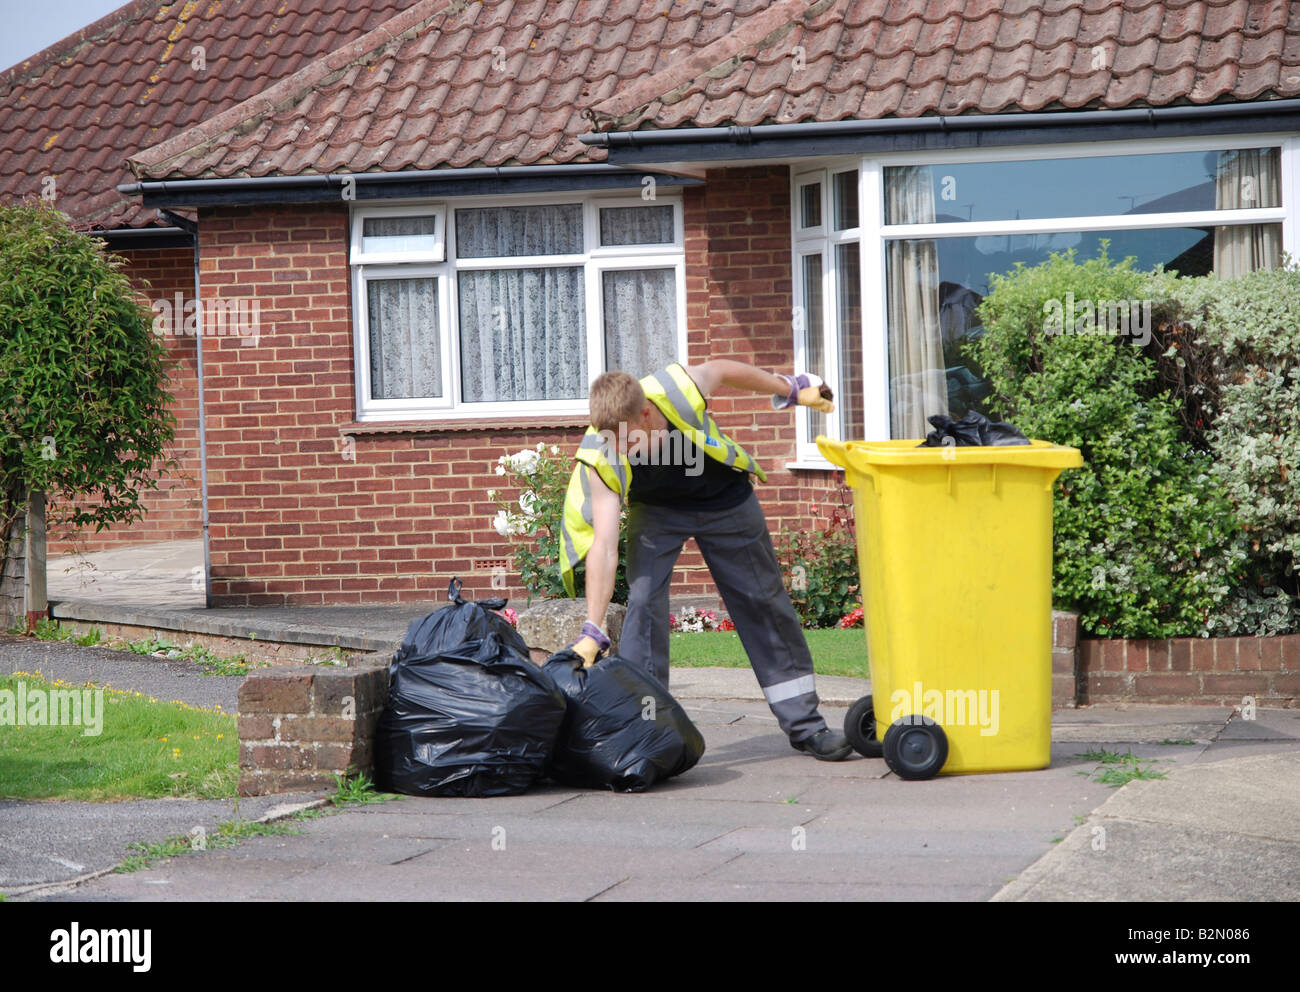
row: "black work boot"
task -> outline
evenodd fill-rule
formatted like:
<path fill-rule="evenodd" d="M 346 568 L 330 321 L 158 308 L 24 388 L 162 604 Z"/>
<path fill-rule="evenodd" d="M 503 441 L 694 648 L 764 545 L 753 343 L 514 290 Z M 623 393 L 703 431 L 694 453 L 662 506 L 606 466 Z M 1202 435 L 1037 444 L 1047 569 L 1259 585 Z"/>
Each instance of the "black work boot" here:
<path fill-rule="evenodd" d="M 799 751 L 812 754 L 820 760 L 831 761 L 841 761 L 852 752 L 852 746 L 843 734 L 837 733 L 827 727 L 808 738 L 798 741 L 791 741 L 792 746 Z"/>

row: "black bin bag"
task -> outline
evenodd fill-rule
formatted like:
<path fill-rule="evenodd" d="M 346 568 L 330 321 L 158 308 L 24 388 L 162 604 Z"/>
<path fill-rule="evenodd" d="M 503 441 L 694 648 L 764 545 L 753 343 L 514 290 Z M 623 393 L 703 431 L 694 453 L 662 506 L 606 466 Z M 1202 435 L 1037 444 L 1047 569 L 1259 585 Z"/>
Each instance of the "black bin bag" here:
<path fill-rule="evenodd" d="M 568 710 L 549 768 L 550 777 L 564 785 L 608 789 L 618 792 L 642 792 L 659 782 L 693 768 L 705 751 L 704 737 L 664 686 L 638 666 L 614 655 L 584 669 L 582 657 L 567 648 L 551 656 L 542 668 L 568 699 Z"/>
<path fill-rule="evenodd" d="M 375 744 L 375 785 L 384 790 L 417 796 L 480 797 L 520 794 L 543 777 L 566 711 L 565 697 L 529 656 L 523 641 L 508 621 L 484 607 L 500 608 L 505 601 L 466 602 L 459 596 L 459 582 L 454 579 L 448 595 L 453 604 L 411 624 L 390 668 L 389 700 L 378 722 Z"/>

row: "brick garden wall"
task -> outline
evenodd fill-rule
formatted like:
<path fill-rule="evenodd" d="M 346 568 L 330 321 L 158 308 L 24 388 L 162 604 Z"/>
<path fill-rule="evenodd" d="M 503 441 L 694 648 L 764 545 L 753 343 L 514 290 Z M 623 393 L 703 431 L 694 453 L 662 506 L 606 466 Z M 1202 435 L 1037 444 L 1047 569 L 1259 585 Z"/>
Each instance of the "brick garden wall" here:
<path fill-rule="evenodd" d="M 485 492 L 502 484 L 493 471 L 498 455 L 542 442 L 575 449 L 585 423 L 498 425 L 472 430 L 423 426 L 417 432 L 354 426 L 354 369 L 346 210 L 342 205 L 204 209 L 199 220 L 203 295 L 229 299 L 253 296 L 260 302 L 261 335 L 255 347 L 236 338 L 205 339 L 213 596 L 218 605 L 254 605 L 442 601 L 449 577 L 462 576 L 467 595 L 491 595 L 491 572 L 474 572 L 475 563 L 507 556 L 511 547 L 489 525 L 496 508 Z M 788 172 L 783 166 L 712 172 L 705 187 L 686 191 L 685 223 L 690 361 L 728 357 L 785 370 L 793 361 Z M 770 480 L 758 490 L 774 533 L 783 522 L 806 527 L 835 477 L 830 473 L 785 471 L 795 449 L 792 414 L 772 411 L 766 396 L 711 401 L 720 425 L 763 463 Z M 716 595 L 697 551 L 688 543 L 672 587 L 673 595 Z M 519 602 L 524 592 L 513 574 L 504 593 Z"/>
<path fill-rule="evenodd" d="M 97 533 L 86 528 L 69 538 L 61 531 L 49 533 L 48 554 L 52 556 L 80 551 L 89 552 L 135 544 L 201 538 L 202 534 L 198 432 L 198 398 L 195 336 L 185 334 L 183 325 L 169 328 L 166 337 L 175 437 L 169 453 L 179 465 L 160 477 L 159 489 L 142 493 L 141 502 L 147 511 L 143 519 L 129 526 L 120 526 Z M 163 249 L 133 249 L 118 252 L 128 260 L 127 274 L 148 302 L 160 299 L 173 302 L 177 291 L 188 301 L 194 297 L 193 251 L 187 247 Z"/>
<path fill-rule="evenodd" d="M 1079 645 L 1079 687 L 1081 703 L 1108 702 L 1122 700 L 1159 703 L 1192 702 L 1238 705 L 1248 695 L 1260 706 L 1295 707 L 1300 701 L 1300 634 L 1271 637 L 1181 638 L 1162 640 L 1082 640 Z"/>

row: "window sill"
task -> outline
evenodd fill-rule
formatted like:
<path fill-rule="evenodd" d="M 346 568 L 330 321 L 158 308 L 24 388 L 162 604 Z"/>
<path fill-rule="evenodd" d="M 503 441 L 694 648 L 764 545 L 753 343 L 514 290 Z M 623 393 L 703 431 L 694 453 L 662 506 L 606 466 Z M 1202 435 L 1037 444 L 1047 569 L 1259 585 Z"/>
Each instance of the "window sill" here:
<path fill-rule="evenodd" d="M 839 471 L 840 467 L 828 462 L 798 461 L 786 463 L 784 467 L 788 470 L 808 470 Z"/>
<path fill-rule="evenodd" d="M 436 434 L 450 432 L 491 431 L 521 431 L 558 428 L 565 429 L 580 428 L 585 430 L 589 423 L 588 417 L 579 415 L 543 417 L 511 417 L 476 419 L 456 419 L 450 418 L 401 421 L 369 421 L 348 423 L 340 427 L 340 434 L 358 436 L 398 434 Z"/>

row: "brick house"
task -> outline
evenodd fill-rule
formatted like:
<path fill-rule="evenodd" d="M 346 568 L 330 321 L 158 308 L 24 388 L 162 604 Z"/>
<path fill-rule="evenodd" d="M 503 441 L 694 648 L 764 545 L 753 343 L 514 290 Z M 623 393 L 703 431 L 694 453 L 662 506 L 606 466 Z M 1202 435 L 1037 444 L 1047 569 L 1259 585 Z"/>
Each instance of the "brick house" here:
<path fill-rule="evenodd" d="M 767 468 L 759 495 L 772 526 L 810 527 L 823 516 L 839 482 L 811 441 L 817 435 L 918 437 L 926 414 L 979 408 L 985 383 L 963 354 L 991 274 L 1072 246 L 1089 256 L 1101 238 L 1142 265 L 1229 276 L 1296 255 L 1300 158 L 1300 6 L 1285 3 L 977 2 L 587 2 L 373 4 L 363 18 L 325 0 L 274 5 L 250 0 L 201 12 L 190 5 L 133 4 L 1 79 L 9 115 L 17 95 L 69 122 L 89 110 L 65 91 L 111 42 L 140 75 L 122 109 L 95 122 L 114 142 L 78 193 L 100 207 L 74 216 L 107 227 L 144 277 L 182 367 L 176 393 L 187 425 L 181 440 L 197 483 L 116 541 L 202 535 L 213 605 L 395 602 L 437 599 L 452 574 L 480 594 L 509 546 L 491 527 L 497 456 L 542 442 L 572 448 L 584 427 L 586 383 L 606 367 L 642 373 L 666 361 L 734 357 L 770 368 L 818 370 L 838 389 L 836 415 L 773 413 L 765 397 L 715 397 L 717 420 Z M 24 176 L 39 175 L 59 138 L 28 122 Z M 680 561 L 674 595 L 708 595 L 713 590 L 696 552 Z M 199 45 L 219 86 L 182 60 L 155 58 L 162 38 L 183 53 Z M 184 112 L 183 121 L 121 125 L 165 88 L 156 104 Z M 185 336 L 175 292 L 210 316 L 203 337 Z M 276 63 L 253 57 L 284 37 Z"/>

